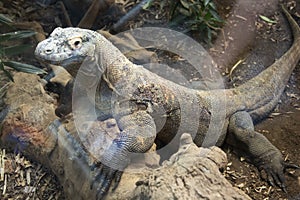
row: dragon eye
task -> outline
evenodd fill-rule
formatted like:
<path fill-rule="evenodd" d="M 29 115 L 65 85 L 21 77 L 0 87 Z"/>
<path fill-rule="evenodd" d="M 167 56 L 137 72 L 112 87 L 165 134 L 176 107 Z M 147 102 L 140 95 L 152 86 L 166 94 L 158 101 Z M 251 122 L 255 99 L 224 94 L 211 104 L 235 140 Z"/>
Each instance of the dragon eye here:
<path fill-rule="evenodd" d="M 73 38 L 68 41 L 69 44 L 72 49 L 77 49 L 81 47 L 82 45 L 82 39 L 79 37 L 75 37 L 77 38 Z"/>
<path fill-rule="evenodd" d="M 74 42 L 74 46 L 78 47 L 76 46 L 80 45 L 81 42 L 78 40 Z"/>

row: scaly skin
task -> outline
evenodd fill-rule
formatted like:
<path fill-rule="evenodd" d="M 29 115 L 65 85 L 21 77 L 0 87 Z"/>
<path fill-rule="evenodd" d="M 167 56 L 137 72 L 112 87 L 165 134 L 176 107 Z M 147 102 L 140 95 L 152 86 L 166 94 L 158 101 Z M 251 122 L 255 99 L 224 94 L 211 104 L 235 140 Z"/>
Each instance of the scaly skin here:
<path fill-rule="evenodd" d="M 200 91 L 186 88 L 162 78 L 140 66 L 131 63 L 117 48 L 101 35 L 93 31 L 76 28 L 56 28 L 49 38 L 40 43 L 37 47 L 35 53 L 38 59 L 54 64 L 58 64 L 66 67 L 83 62 L 88 63 L 93 63 L 93 67 L 98 68 L 99 73 L 103 73 L 97 92 L 96 103 L 100 111 L 111 111 L 102 116 L 115 118 L 121 131 L 120 135 L 104 155 L 101 161 L 101 173 L 96 177 L 99 181 L 99 199 L 105 195 L 113 181 L 118 185 L 123 169 L 130 163 L 129 156 L 131 152 L 140 153 L 147 151 L 157 138 L 165 143 L 174 142 L 182 132 L 191 133 L 194 137 L 194 142 L 199 146 L 221 145 L 224 141 L 225 136 L 238 142 L 233 145 L 242 150 L 259 169 L 266 170 L 270 184 L 276 184 L 285 190 L 283 170 L 288 167 L 298 167 L 284 162 L 280 151 L 274 146 L 261 134 L 254 130 L 253 121 L 268 115 L 277 104 L 293 70 L 300 58 L 300 28 L 285 9 L 283 9 L 293 30 L 294 42 L 291 48 L 279 59 L 267 69 L 257 76 L 240 86 L 232 89 L 221 90 Z M 222 133 L 215 139 L 212 134 L 206 138 L 212 119 L 215 119 L 212 127 L 214 131 Z M 215 109 L 227 108 L 223 116 L 212 116 Z M 96 55 L 101 55 L 101 62 L 95 62 Z M 91 79 L 95 74 L 91 74 Z"/>

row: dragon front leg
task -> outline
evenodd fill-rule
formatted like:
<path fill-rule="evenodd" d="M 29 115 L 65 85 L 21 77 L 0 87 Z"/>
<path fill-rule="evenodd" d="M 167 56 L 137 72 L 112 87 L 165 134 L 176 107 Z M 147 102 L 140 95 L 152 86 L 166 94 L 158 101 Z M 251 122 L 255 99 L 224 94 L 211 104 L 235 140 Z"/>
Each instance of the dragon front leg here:
<path fill-rule="evenodd" d="M 156 127 L 153 118 L 145 111 L 137 111 L 127 115 L 123 116 L 117 119 L 118 125 L 121 131 L 120 135 L 114 140 L 112 144 L 105 152 L 102 158 L 99 173 L 95 177 L 95 181 L 93 181 L 92 186 L 97 182 L 98 188 L 97 199 L 101 199 L 105 196 L 113 182 L 114 182 L 113 190 L 116 188 L 121 178 L 121 176 L 124 170 L 128 165 L 130 161 L 130 157 L 132 153 L 143 153 L 150 149 L 154 142 L 156 135 Z"/>
<path fill-rule="evenodd" d="M 300 168 L 296 165 L 290 164 L 285 162 L 280 151 L 263 135 L 259 133 L 254 130 L 254 126 L 250 114 L 244 111 L 235 113 L 231 116 L 229 126 L 229 137 L 233 137 L 236 147 L 244 152 L 250 160 L 260 171 L 264 170 L 267 175 L 267 180 L 270 185 L 274 186 L 274 183 L 286 191 L 284 172 L 286 168 Z"/>

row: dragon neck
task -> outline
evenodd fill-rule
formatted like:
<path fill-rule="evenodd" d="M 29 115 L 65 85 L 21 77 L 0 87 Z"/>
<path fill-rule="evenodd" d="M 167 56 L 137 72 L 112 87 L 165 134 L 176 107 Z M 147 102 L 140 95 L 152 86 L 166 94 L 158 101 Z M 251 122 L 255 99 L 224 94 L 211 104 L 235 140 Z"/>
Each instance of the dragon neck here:
<path fill-rule="evenodd" d="M 108 67 L 112 66 L 116 67 L 120 66 L 121 67 L 125 65 L 123 64 L 131 63 L 121 51 L 108 40 L 103 36 L 101 34 L 97 33 L 97 39 L 95 43 L 95 50 L 93 56 L 92 54 L 93 60 L 94 58 L 97 63 L 99 68 L 102 73 L 105 72 Z"/>

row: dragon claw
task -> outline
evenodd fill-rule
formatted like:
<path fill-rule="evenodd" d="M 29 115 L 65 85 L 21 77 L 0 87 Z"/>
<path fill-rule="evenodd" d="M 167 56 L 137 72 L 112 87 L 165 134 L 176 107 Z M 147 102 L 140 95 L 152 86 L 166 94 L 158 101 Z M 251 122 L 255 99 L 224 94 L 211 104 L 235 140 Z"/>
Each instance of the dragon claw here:
<path fill-rule="evenodd" d="M 282 190 L 285 190 L 285 180 L 283 172 L 283 169 L 278 171 L 278 170 L 273 168 L 273 169 L 269 167 L 264 168 L 262 169 L 266 172 L 267 176 L 266 179 L 269 184 L 274 187 L 275 185 L 279 186 Z"/>
<path fill-rule="evenodd" d="M 274 156 L 272 162 L 262 162 L 265 164 L 262 164 L 259 168 L 264 171 L 266 172 L 267 178 L 266 176 L 267 181 L 271 186 L 275 186 L 275 185 L 279 186 L 282 190 L 282 191 L 287 192 L 285 182 L 286 182 L 285 178 L 284 173 L 286 170 L 287 169 L 300 169 L 300 167 L 297 165 L 289 163 L 282 161 L 282 159 L 281 155 L 277 156 Z"/>
<path fill-rule="evenodd" d="M 283 164 L 284 170 L 289 169 L 300 169 L 300 166 L 298 165 L 286 162 L 283 162 Z"/>
<path fill-rule="evenodd" d="M 103 198 L 107 193 L 109 191 L 110 187 L 114 181 L 114 185 L 112 189 L 112 190 L 116 189 L 121 178 L 123 172 L 111 168 L 103 164 L 101 164 L 98 169 L 98 171 L 93 180 L 91 184 L 91 188 L 93 188 L 96 183 L 98 187 L 97 192 L 96 199 L 99 200 Z"/>
<path fill-rule="evenodd" d="M 115 182 L 113 187 L 112 190 L 115 190 L 119 184 L 123 173 L 121 171 L 117 171 L 115 177 Z"/>

